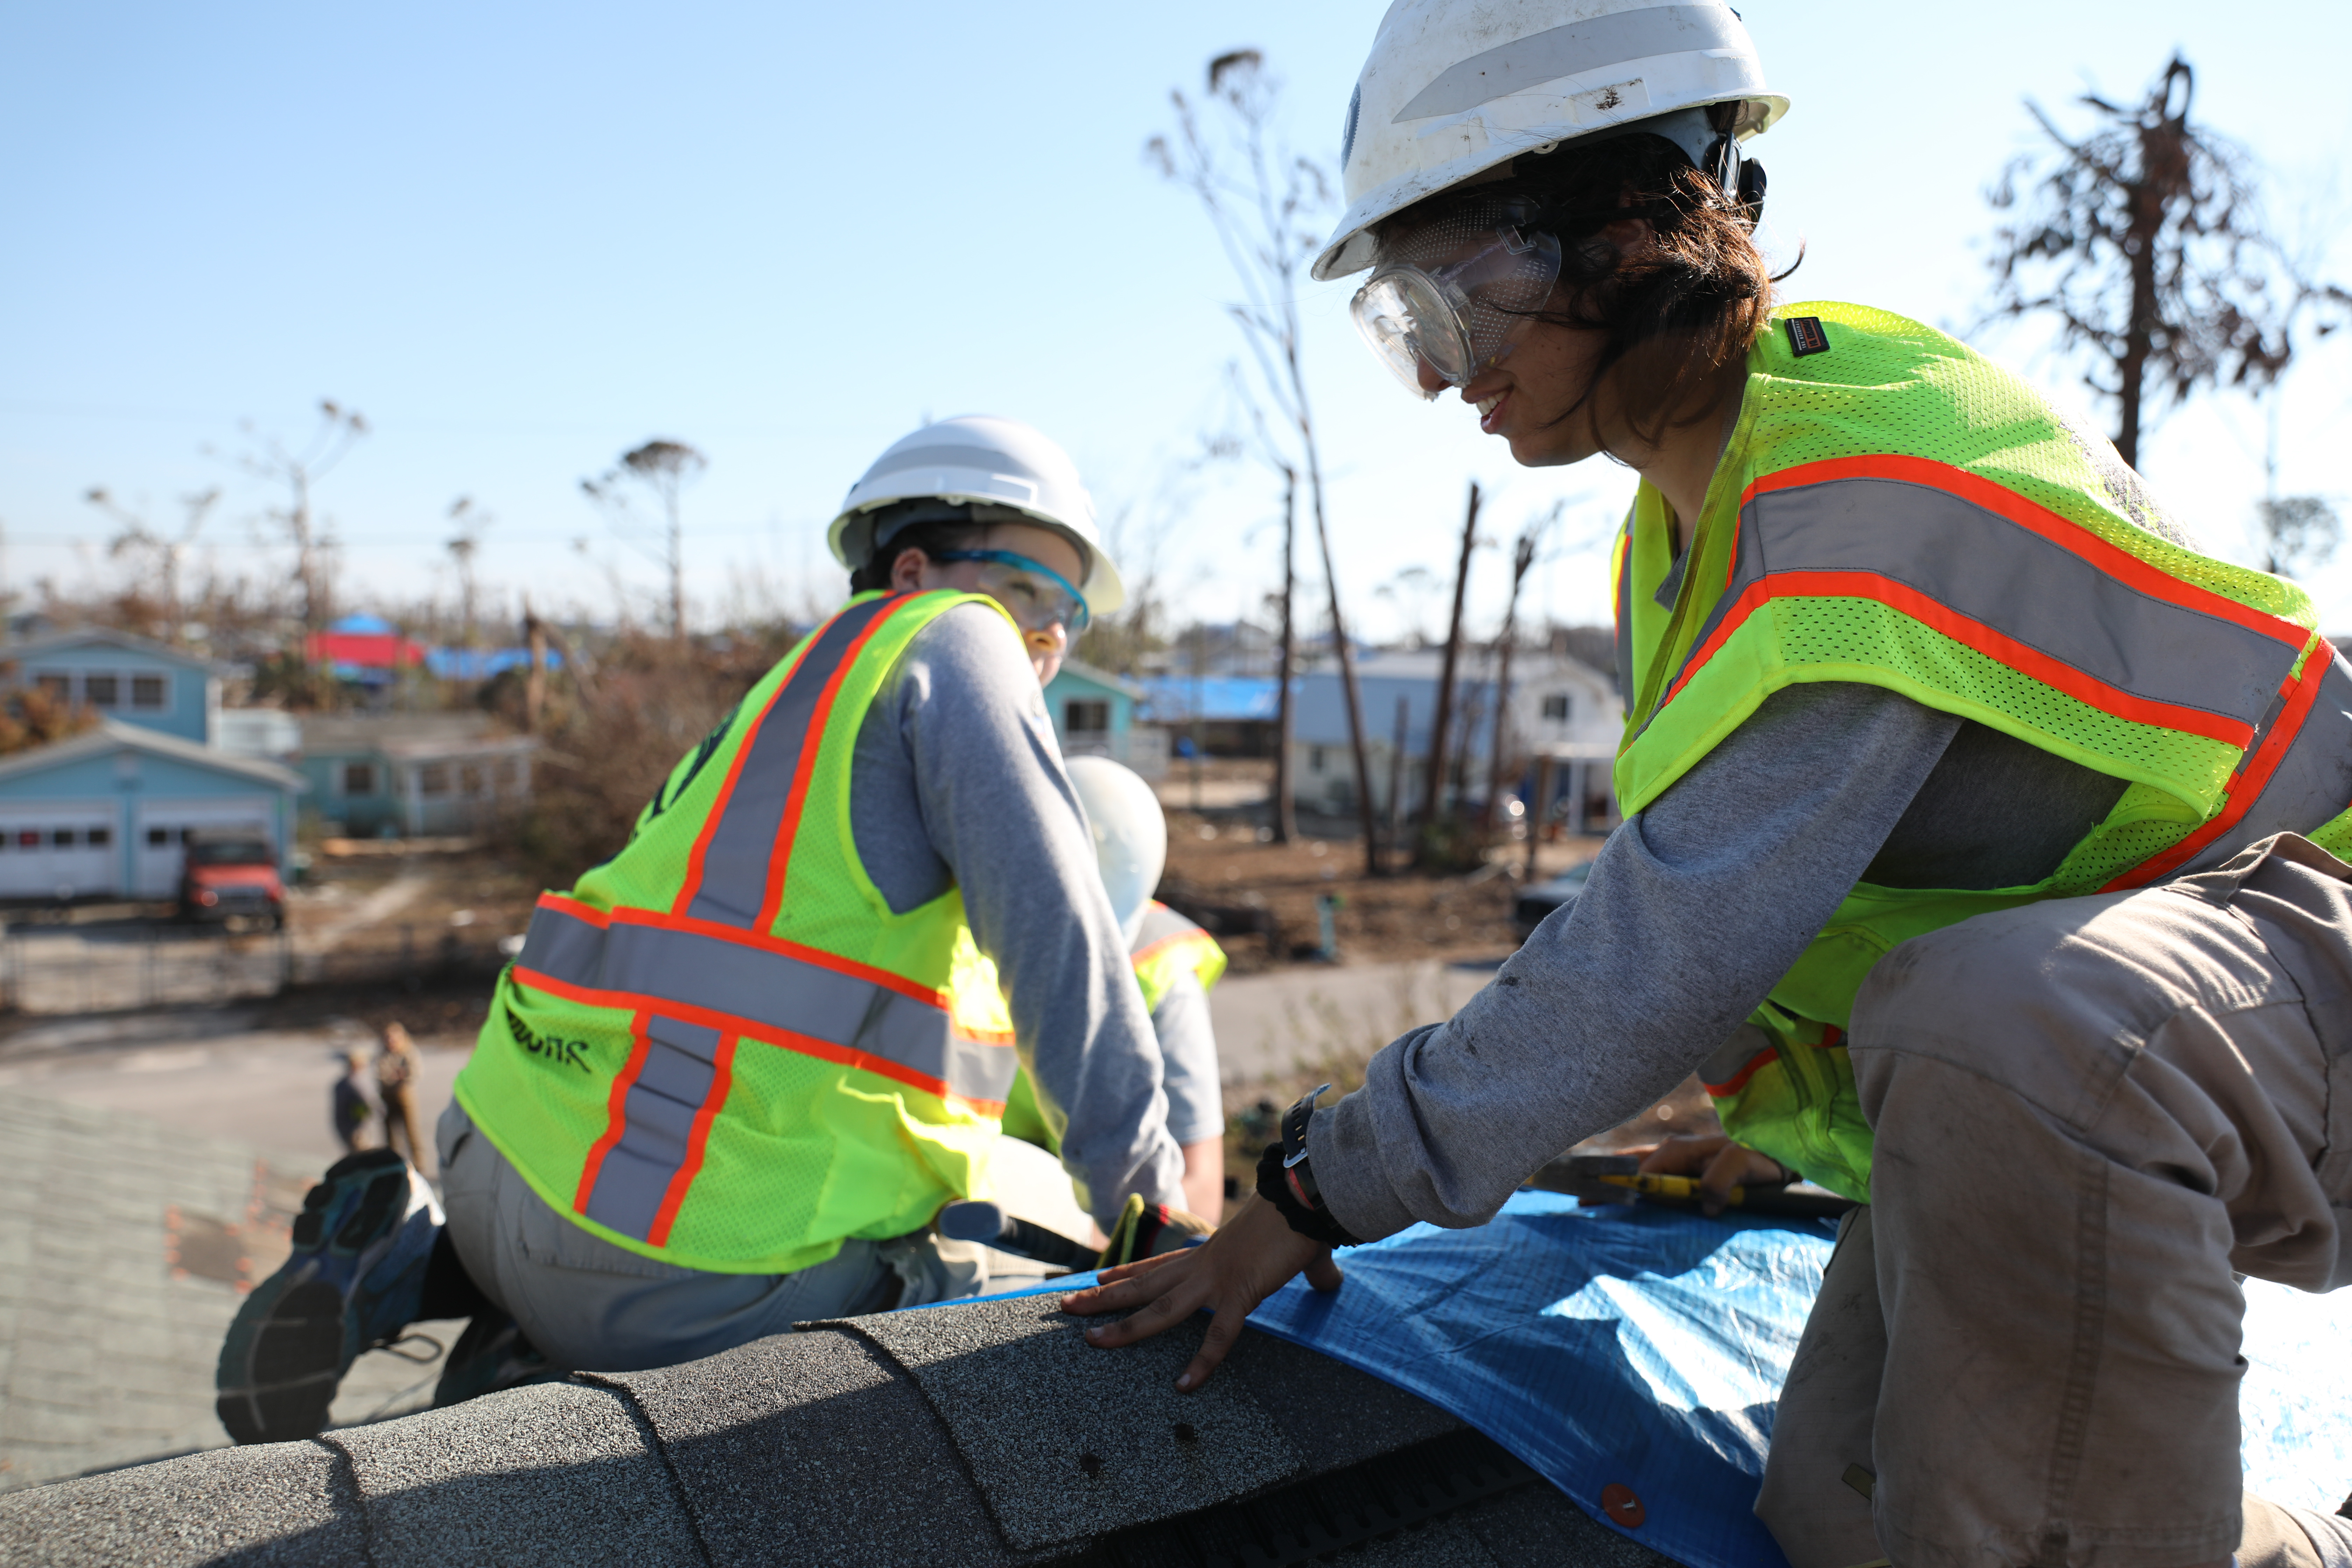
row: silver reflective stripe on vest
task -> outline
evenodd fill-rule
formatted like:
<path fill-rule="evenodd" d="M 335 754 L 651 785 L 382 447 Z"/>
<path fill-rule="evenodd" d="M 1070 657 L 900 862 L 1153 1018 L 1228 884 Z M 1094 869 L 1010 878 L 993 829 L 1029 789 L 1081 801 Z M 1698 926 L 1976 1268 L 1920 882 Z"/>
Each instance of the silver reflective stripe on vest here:
<path fill-rule="evenodd" d="M 2270 707 L 2299 649 L 2258 630 L 2143 592 L 2116 578 L 2079 554 L 1968 499 L 1933 487 L 1888 479 L 1859 478 L 1828 480 L 1756 495 L 1741 511 L 1737 557 L 1728 584 L 1693 640 L 1691 658 L 1696 658 L 1749 588 L 1775 574 L 1850 571 L 1881 575 L 2117 689 L 2147 700 L 2211 712 L 2252 727 Z M 1693 668 L 1687 660 L 1666 688 L 1671 691 Z M 1855 597 L 1873 597 L 1868 586 L 1857 584 Z"/>
<path fill-rule="evenodd" d="M 701 858 L 700 879 L 686 912 L 693 918 L 748 928 L 755 922 L 765 901 L 772 858 L 790 852 L 777 839 L 820 699 L 859 637 L 881 616 L 903 601 L 887 597 L 848 607 L 822 627 L 743 744 L 731 789 L 719 804 L 719 816 Z"/>
<path fill-rule="evenodd" d="M 1139 927 L 1138 936 L 1129 944 L 1130 954 L 1137 954 L 1171 938 L 1195 932 L 1205 934 L 1205 928 L 1156 901 L 1148 905 Z"/>
<path fill-rule="evenodd" d="M 788 954 L 700 932 L 614 921 L 605 927 L 544 902 L 536 910 L 517 967 L 526 983 L 532 973 L 572 986 L 610 994 L 614 1005 L 649 1008 L 670 1005 L 702 1009 L 742 1021 L 748 1030 L 789 1048 L 794 1036 L 894 1063 L 967 1100 L 1001 1103 L 1009 1090 L 1018 1062 L 1013 1049 L 956 1037 L 947 1010 L 877 983 Z"/>
<path fill-rule="evenodd" d="M 693 1123 L 713 1088 L 720 1031 L 655 1015 L 646 1024 L 646 1059 L 624 1100 L 622 1138 L 606 1152 L 593 1188 L 580 1212 L 615 1231 L 640 1240 L 646 1239 L 667 1194 L 687 1160 Z"/>
<path fill-rule="evenodd" d="M 2242 818 L 2190 858 L 2177 875 L 2212 869 L 2227 863 L 2247 847 L 2280 832 L 2311 833 L 2352 805 L 2352 667 L 2340 652 L 2333 652 L 2315 699 L 2292 743 Z"/>

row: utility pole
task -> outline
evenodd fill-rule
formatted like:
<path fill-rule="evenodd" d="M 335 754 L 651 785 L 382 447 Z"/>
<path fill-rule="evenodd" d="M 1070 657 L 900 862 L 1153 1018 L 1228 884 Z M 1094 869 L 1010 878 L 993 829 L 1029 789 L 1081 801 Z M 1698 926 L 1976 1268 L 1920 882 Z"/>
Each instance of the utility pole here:
<path fill-rule="evenodd" d="M 1523 582 L 1535 561 L 1539 524 L 1525 529 L 1515 544 L 1510 593 L 1498 650 L 1486 827 L 1490 836 L 1500 828 L 1500 805 L 1507 760 L 1511 667 L 1516 639 L 1516 615 Z"/>
<path fill-rule="evenodd" d="M 1295 543 L 1297 474 L 1295 467 L 1284 467 L 1283 581 L 1277 668 L 1277 727 L 1272 822 L 1275 842 L 1288 844 L 1297 837 L 1292 753 L 1295 727 L 1292 689 L 1295 663 Z"/>
<path fill-rule="evenodd" d="M 1448 633 L 1435 699 L 1435 710 L 1429 748 L 1427 792 L 1420 819 L 1433 826 L 1440 820 L 1445 789 L 1454 683 L 1462 637 L 1462 626 L 1467 573 L 1475 542 L 1475 530 L 1481 498 L 1480 488 L 1475 480 L 1471 483 L 1458 560 Z"/>

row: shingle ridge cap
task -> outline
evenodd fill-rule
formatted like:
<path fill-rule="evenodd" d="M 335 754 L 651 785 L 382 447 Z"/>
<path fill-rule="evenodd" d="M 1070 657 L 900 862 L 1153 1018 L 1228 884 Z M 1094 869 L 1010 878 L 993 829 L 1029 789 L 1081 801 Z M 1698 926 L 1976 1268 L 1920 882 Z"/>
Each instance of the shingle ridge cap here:
<path fill-rule="evenodd" d="M 852 1335 L 890 1368 L 917 1394 L 953 1457 L 966 1484 L 997 1532 L 999 1543 L 1008 1553 L 1017 1556 L 1028 1555 L 1012 1544 L 1012 1539 L 987 1488 L 982 1485 L 955 1433 L 922 1380 L 882 1340 L 866 1331 L 858 1318 L 833 1318 L 794 1322 L 794 1333 L 814 1330 L 827 1330 Z M 954 1303 L 943 1303 L 930 1310 L 951 1308 Z"/>
<path fill-rule="evenodd" d="M 692 1490 L 684 1484 L 665 1439 L 632 1389 L 603 1373 L 583 1372 L 571 1374 L 567 1381 L 576 1385 L 594 1388 L 614 1395 L 648 1448 L 658 1459 L 673 1497 L 680 1509 L 699 1557 L 708 1565 L 717 1562 L 709 1545 Z"/>

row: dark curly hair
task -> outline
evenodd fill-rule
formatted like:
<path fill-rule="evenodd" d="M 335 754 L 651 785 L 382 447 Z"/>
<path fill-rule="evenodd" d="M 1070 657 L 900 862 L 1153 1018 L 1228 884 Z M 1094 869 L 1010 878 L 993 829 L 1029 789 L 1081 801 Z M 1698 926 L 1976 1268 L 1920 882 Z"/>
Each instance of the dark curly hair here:
<path fill-rule="evenodd" d="M 1718 370 L 1743 356 L 1766 329 L 1776 282 L 1792 271 L 1773 275 L 1752 239 L 1753 215 L 1669 140 L 1648 132 L 1633 132 L 1516 160 L 1507 177 L 1472 187 L 1476 197 L 1527 198 L 1537 209 L 1529 226 L 1557 235 L 1562 249 L 1561 273 L 1552 307 L 1530 314 L 1545 324 L 1602 333 L 1604 341 L 1591 384 L 1560 420 L 1581 414 L 1598 426 L 1592 394 L 1606 381 L 1613 384 L 1622 415 L 1636 437 L 1654 445 L 1671 429 L 1698 424 L 1718 411 L 1720 399 L 1703 396 Z M 1624 258 L 1602 232 L 1609 223 L 1646 218 L 1656 237 L 1653 253 L 1636 259 Z"/>
<path fill-rule="evenodd" d="M 890 588 L 891 568 L 899 554 L 912 547 L 935 559 L 940 552 L 970 548 L 987 532 L 987 525 L 976 521 L 942 519 L 908 524 L 891 534 L 886 542 L 872 548 L 865 563 L 853 571 L 850 581 L 851 594 Z"/>

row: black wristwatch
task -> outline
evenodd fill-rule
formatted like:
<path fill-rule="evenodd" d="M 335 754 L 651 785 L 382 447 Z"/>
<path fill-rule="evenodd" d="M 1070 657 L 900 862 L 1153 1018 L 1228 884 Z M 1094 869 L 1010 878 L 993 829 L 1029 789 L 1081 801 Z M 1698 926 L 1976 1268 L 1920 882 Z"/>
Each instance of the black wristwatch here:
<path fill-rule="evenodd" d="M 1330 1087 L 1327 1084 L 1301 1097 L 1285 1114 L 1280 1124 L 1282 1142 L 1266 1145 L 1259 1163 L 1255 1190 L 1263 1199 L 1275 1205 L 1291 1229 L 1328 1247 L 1352 1246 L 1360 1242 L 1325 1207 L 1312 1172 L 1306 1138 L 1318 1097 Z"/>
<path fill-rule="evenodd" d="M 1279 1126 L 1283 1152 L 1282 1162 L 1285 1182 L 1300 1204 L 1310 1210 L 1321 1210 L 1324 1206 L 1313 1175 L 1306 1137 L 1320 1095 L 1332 1087 L 1328 1082 L 1303 1095 L 1285 1112 Z"/>

